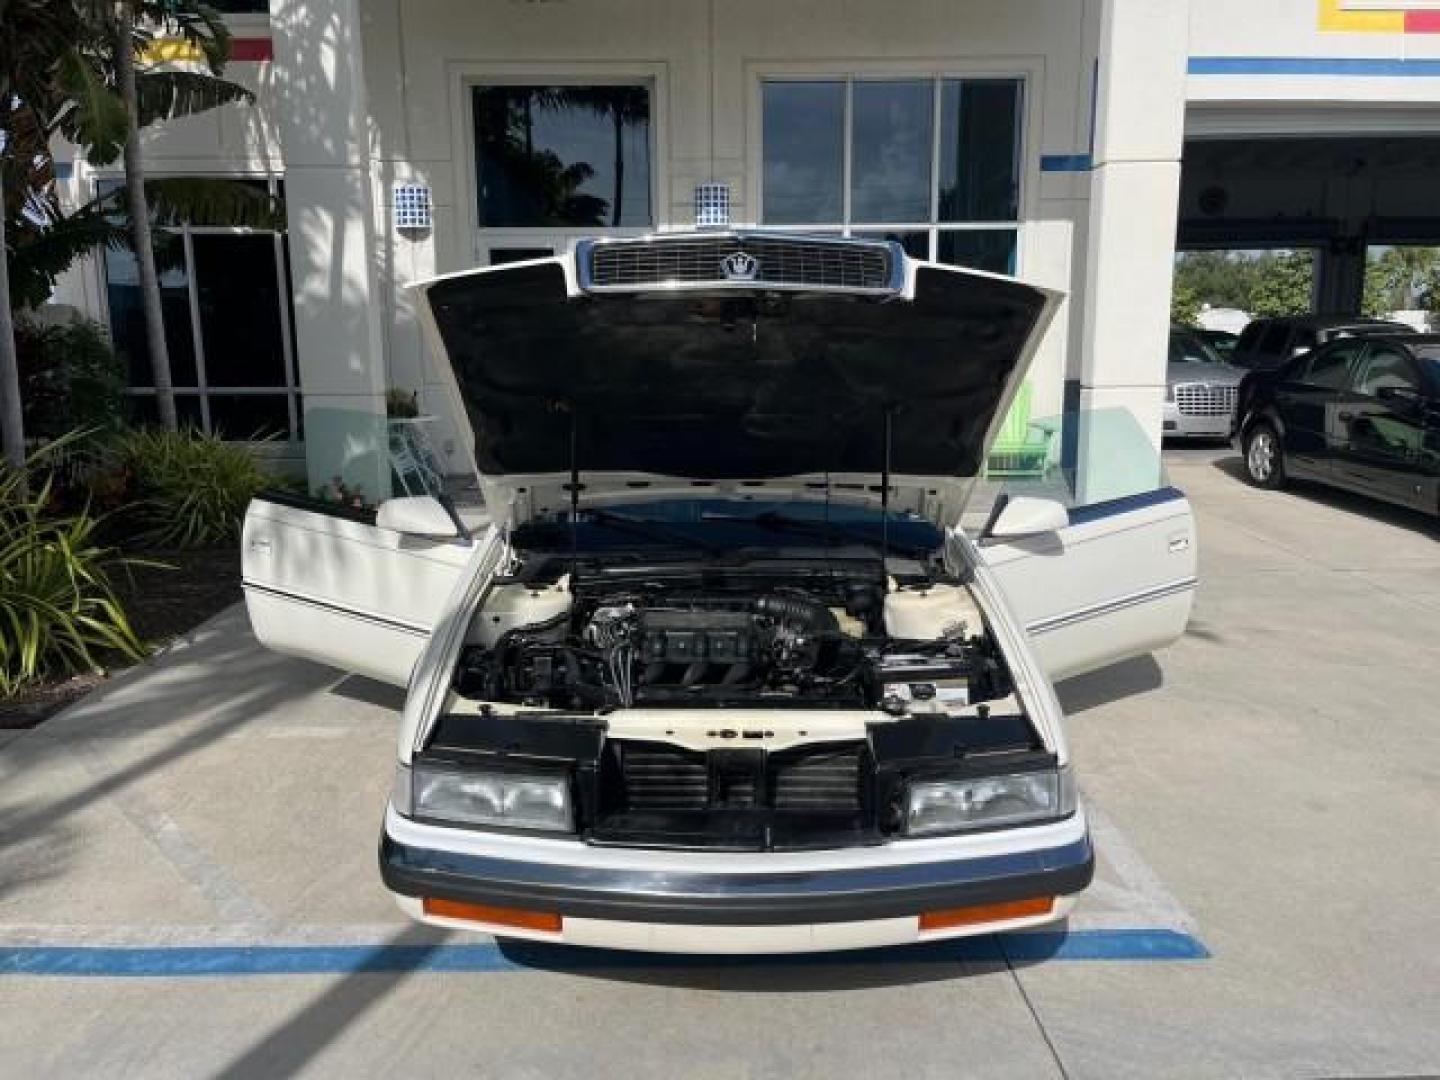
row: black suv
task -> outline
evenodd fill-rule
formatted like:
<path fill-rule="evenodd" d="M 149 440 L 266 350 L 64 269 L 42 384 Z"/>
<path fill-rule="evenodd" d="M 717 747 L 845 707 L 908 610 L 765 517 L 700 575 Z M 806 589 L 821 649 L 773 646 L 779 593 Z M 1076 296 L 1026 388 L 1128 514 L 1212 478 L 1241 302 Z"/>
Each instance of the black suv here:
<path fill-rule="evenodd" d="M 1409 334 L 1389 337 L 1370 336 L 1341 339 L 1292 360 L 1275 371 L 1250 371 L 1240 383 L 1233 441 L 1242 452 L 1246 477 L 1258 487 L 1278 488 L 1290 477 L 1312 479 L 1434 514 L 1440 514 L 1440 335 Z"/>
<path fill-rule="evenodd" d="M 1276 369 L 1297 355 L 1341 338 L 1412 333 L 1414 328 L 1398 322 L 1352 316 L 1329 316 L 1307 315 L 1255 319 L 1246 326 L 1226 361 L 1238 366 L 1256 370 Z"/>

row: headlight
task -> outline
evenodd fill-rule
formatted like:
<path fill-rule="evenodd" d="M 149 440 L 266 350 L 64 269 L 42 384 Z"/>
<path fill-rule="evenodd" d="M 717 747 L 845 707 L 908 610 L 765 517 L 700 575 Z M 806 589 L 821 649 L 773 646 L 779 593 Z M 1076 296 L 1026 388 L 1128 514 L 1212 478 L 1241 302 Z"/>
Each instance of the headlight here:
<path fill-rule="evenodd" d="M 941 781 L 922 781 L 909 784 L 905 820 L 905 833 L 911 837 L 999 827 L 1066 817 L 1075 810 L 1075 793 L 1069 769 L 1051 769 L 1032 772 Z"/>
<path fill-rule="evenodd" d="M 397 780 L 394 796 L 397 810 L 412 816 L 462 824 L 566 832 L 573 832 L 573 818 L 568 777 L 561 775 L 547 775 L 450 769 L 428 764 L 417 764 L 405 785 Z M 408 795 L 409 807 L 401 805 L 402 794 Z"/>
<path fill-rule="evenodd" d="M 1174 384 L 1167 384 L 1165 392 L 1165 396 L 1164 400 L 1167 402 L 1174 402 L 1176 399 L 1176 390 Z"/>

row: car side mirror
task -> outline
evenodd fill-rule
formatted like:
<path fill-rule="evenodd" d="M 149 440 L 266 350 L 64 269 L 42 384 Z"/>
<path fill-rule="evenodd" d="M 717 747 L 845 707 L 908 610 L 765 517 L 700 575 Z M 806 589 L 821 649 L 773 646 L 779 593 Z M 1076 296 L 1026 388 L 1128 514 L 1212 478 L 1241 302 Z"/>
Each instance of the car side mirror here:
<path fill-rule="evenodd" d="M 377 511 L 376 522 L 377 527 L 408 535 L 440 539 L 453 539 L 462 535 L 460 527 L 454 517 L 439 500 L 431 496 L 391 498 L 381 503 Z"/>
<path fill-rule="evenodd" d="M 987 535 L 993 538 L 1017 538 L 1057 532 L 1069 525 L 1068 512 L 1064 505 L 1053 499 L 1024 496 L 1010 498 L 988 530 Z"/>

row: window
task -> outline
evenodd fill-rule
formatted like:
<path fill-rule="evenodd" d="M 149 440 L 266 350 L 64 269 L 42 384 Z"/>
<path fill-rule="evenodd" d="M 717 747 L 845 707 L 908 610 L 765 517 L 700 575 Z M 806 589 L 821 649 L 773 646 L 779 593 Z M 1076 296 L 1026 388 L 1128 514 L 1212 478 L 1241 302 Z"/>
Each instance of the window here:
<path fill-rule="evenodd" d="M 300 413 L 291 332 L 291 305 L 284 234 L 249 230 L 185 226 L 156 233 L 156 257 L 171 372 L 180 423 L 237 438 L 300 438 Z M 104 257 L 107 301 L 112 338 L 127 367 L 131 416 L 139 422 L 156 421 L 158 415 L 135 258 L 128 250 L 106 250 Z M 278 180 L 255 180 L 257 184 L 278 195 Z"/>
<path fill-rule="evenodd" d="M 1177 329 L 1171 331 L 1169 341 L 1168 362 L 1172 364 L 1181 363 L 1222 363 L 1220 356 L 1205 342 L 1194 333 Z"/>
<path fill-rule="evenodd" d="M 481 228 L 646 227 L 653 225 L 651 162 L 651 92 L 647 85 L 488 85 L 472 87 L 478 221 Z"/>
<path fill-rule="evenodd" d="M 1346 385 L 1351 364 L 1363 347 L 1362 341 L 1347 341 L 1316 353 L 1307 360 L 1300 361 L 1301 369 L 1300 382 L 1308 386 L 1324 389 L 1339 390 Z"/>
<path fill-rule="evenodd" d="M 767 80 L 762 83 L 761 218 L 765 224 L 897 241 L 913 256 L 1003 273 L 1015 272 L 1018 234 L 1022 84 L 1017 79 L 830 78 L 809 80 Z"/>
<path fill-rule="evenodd" d="M 1378 398 L 1381 389 L 1404 389 L 1418 394 L 1419 386 L 1417 374 L 1411 361 L 1404 351 L 1392 346 L 1376 345 L 1371 351 L 1364 366 L 1364 370 L 1357 383 L 1356 390 L 1360 394 Z"/>

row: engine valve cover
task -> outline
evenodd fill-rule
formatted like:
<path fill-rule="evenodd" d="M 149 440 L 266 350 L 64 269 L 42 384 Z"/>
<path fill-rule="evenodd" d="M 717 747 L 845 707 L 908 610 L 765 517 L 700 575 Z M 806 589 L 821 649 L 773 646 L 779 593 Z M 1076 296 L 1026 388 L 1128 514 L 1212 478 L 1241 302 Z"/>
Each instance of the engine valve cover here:
<path fill-rule="evenodd" d="M 668 610 L 646 610 L 641 617 L 639 651 L 641 657 L 646 663 L 687 664 L 703 662 L 730 664 L 748 662 L 756 653 L 754 616 L 743 612 Z"/>

